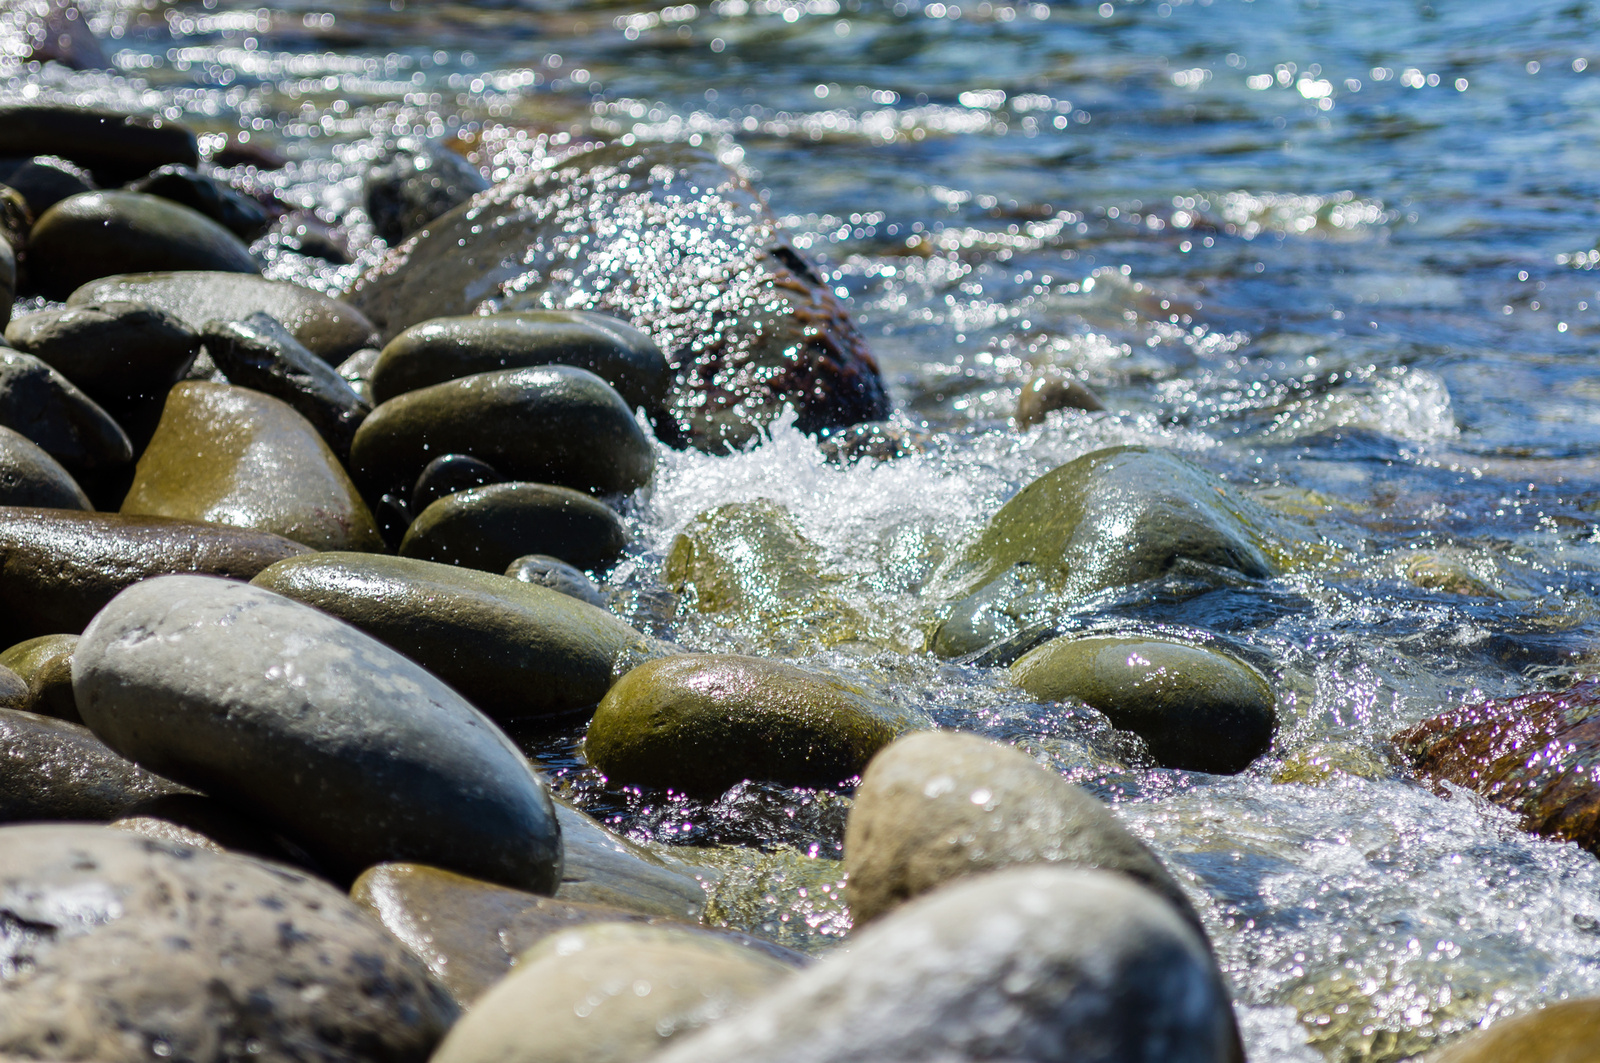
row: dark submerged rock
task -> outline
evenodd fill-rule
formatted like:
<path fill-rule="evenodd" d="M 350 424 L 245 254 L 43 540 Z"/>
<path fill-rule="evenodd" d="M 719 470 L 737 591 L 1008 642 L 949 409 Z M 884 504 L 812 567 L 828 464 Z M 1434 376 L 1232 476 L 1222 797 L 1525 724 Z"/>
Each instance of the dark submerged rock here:
<path fill-rule="evenodd" d="M 0 1052 L 23 1058 L 65 1058 L 122 1063 L 146 1063 L 156 1044 L 183 1061 L 222 1063 L 244 1058 L 243 1044 L 253 1044 L 263 1059 L 300 1059 L 331 1063 L 423 1063 L 457 1012 L 420 965 L 334 888 L 279 866 L 93 826 L 40 825 L 0 829 L 0 905 L 24 927 L 26 963 L 15 965 L 0 990 Z"/>
<path fill-rule="evenodd" d="M 13 103 L 0 105 L 0 156 L 60 156 L 91 170 L 103 184 L 122 184 L 170 163 L 195 167 L 199 161 L 197 141 L 193 132 L 182 125 L 159 118 L 133 115 L 74 105 Z"/>
<path fill-rule="evenodd" d="M 595 584 L 585 573 L 559 558 L 535 554 L 517 558 L 506 569 L 506 576 L 520 581 L 553 590 L 603 609 L 606 605 L 606 599 Z"/>
<path fill-rule="evenodd" d="M 248 242 L 263 234 L 269 226 L 269 215 L 261 204 L 221 181 L 199 173 L 189 166 L 170 164 L 127 186 L 132 191 L 157 196 L 186 206 L 208 217 Z"/>
<path fill-rule="evenodd" d="M 124 464 L 133 458 L 132 444 L 120 426 L 97 404 L 52 367 L 33 356 L 0 347 L 0 426 L 9 427 L 33 442 L 71 471 L 99 470 Z"/>
<path fill-rule="evenodd" d="M 0 637 L 9 643 L 54 633 L 79 633 L 120 590 L 143 579 L 166 573 L 202 573 L 247 580 L 276 561 L 309 552 L 306 547 L 274 534 L 191 521 L 24 507 L 0 507 Z"/>
<path fill-rule="evenodd" d="M 25 640 L 0 652 L 0 666 L 13 671 L 28 687 L 27 703 L 22 706 L 26 711 L 81 724 L 71 686 L 71 657 L 79 637 L 71 634 L 54 634 Z"/>
<path fill-rule="evenodd" d="M 676 144 L 607 147 L 578 154 L 556 166 L 487 191 L 434 222 L 358 281 L 349 297 L 391 337 L 421 320 L 493 311 L 570 308 L 614 315 L 644 331 L 665 351 L 677 377 L 668 412 L 682 438 L 708 450 L 739 446 L 789 406 L 806 432 L 884 417 L 890 412 L 887 395 L 865 342 L 824 280 L 790 242 L 756 191 L 707 151 Z"/>
<path fill-rule="evenodd" d="M 531 553 L 551 554 L 583 569 L 607 569 L 619 559 L 627 537 L 617 513 L 591 497 L 571 489 L 531 483 L 501 483 L 451 494 L 426 507 L 409 527 L 399 547 L 400 555 L 500 573 L 519 557 Z"/>
<path fill-rule="evenodd" d="M 183 791 L 183 787 L 145 770 L 116 753 L 81 724 L 29 712 L 0 707 L 0 823 L 39 821 L 108 821 L 146 800 Z"/>
<path fill-rule="evenodd" d="M 561 836 L 544 782 L 499 729 L 439 679 L 359 630 L 316 610 L 258 587 L 205 577 L 171 576 L 148 580 L 119 594 L 86 630 L 73 656 L 73 679 L 80 715 L 110 746 L 148 768 L 240 806 L 282 830 L 337 873 L 351 877 L 376 862 L 413 859 L 536 892 L 553 892 L 561 880 Z"/>
<path fill-rule="evenodd" d="M 365 206 L 376 233 L 390 245 L 396 245 L 435 219 L 491 186 L 477 167 L 460 155 L 440 145 L 429 144 L 419 147 L 399 147 L 389 153 L 368 170 L 365 182 Z"/>
<path fill-rule="evenodd" d="M 64 299 L 88 282 L 111 275 L 163 270 L 201 270 L 258 275 L 260 268 L 239 238 L 213 220 L 188 207 L 160 197 L 133 192 L 109 191 L 82 193 L 59 202 L 40 217 L 30 233 L 28 260 L 30 282 L 43 294 L 53 299 Z"/>
<path fill-rule="evenodd" d="M 434 459 L 419 474 L 410 499 L 410 509 L 415 514 L 420 514 L 432 503 L 455 493 L 505 481 L 505 477 L 488 463 L 464 454 L 447 454 Z"/>
<path fill-rule="evenodd" d="M 14 430 L 0 426 L 0 506 L 27 506 L 87 510 L 92 508 L 90 500 L 68 471 L 38 445 Z"/>
<path fill-rule="evenodd" d="M 63 158 L 46 155 L 38 157 L 20 157 L 0 158 L 0 181 L 21 195 L 31 215 L 29 225 L 57 203 L 71 196 L 96 190 L 97 185 L 92 175 L 86 170 Z"/>

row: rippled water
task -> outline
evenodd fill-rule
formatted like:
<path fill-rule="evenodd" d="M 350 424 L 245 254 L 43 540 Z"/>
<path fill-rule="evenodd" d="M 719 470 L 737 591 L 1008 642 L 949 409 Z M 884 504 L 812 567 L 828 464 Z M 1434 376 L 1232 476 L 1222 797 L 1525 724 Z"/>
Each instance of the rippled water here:
<path fill-rule="evenodd" d="M 359 260 L 340 269 L 262 242 L 272 273 L 335 291 L 379 251 L 360 208 L 363 165 L 395 134 L 448 138 L 501 178 L 568 144 L 597 138 L 694 139 L 748 170 L 854 304 L 908 426 L 928 429 L 930 450 L 889 464 L 832 465 L 787 424 L 750 452 L 726 458 L 663 451 L 658 484 L 630 505 L 636 553 L 612 578 L 620 611 L 689 645 L 767 653 L 844 672 L 940 722 L 1011 739 L 1115 803 L 1191 887 L 1235 986 L 1254 1060 L 1402 1060 L 1472 1026 L 1564 995 L 1600 993 L 1600 863 L 1575 847 L 1536 839 L 1471 794 L 1435 795 L 1393 766 L 1385 737 L 1459 699 L 1546 686 L 1591 667 L 1600 630 L 1600 384 L 1590 368 L 1600 316 L 1600 54 L 1594 5 L 1581 2 L 1258 2 L 1024 4 L 863 0 L 722 0 L 709 4 L 290 0 L 275 7 L 147 1 L 89 5 L 116 74 L 4 66 L 5 95 L 41 93 L 164 111 L 219 139 L 241 131 L 289 156 L 288 169 L 246 179 L 336 226 Z M 1273 667 L 1283 721 L 1271 755 L 1236 779 L 1153 770 L 1093 712 L 1030 704 L 998 671 L 923 656 L 919 588 L 941 556 L 1030 478 L 1093 448 L 1128 441 L 1173 447 L 1306 521 L 1339 547 L 1336 563 L 1265 583 L 1209 590 L 1147 585 L 1095 597 L 1069 622 L 1206 628 Z M 521 735 L 577 798 L 656 843 L 760 846 L 767 858 L 677 850 L 727 872 L 716 913 L 814 949 L 844 934 L 836 866 L 845 798 L 745 785 L 711 806 L 605 787 L 582 768 L 565 731 Z M 763 498 L 779 503 L 814 549 L 802 562 L 849 638 L 797 614 L 747 621 L 674 615 L 659 569 L 675 533 L 712 505 Z M 1045 364 L 1078 370 L 1113 412 L 1062 412 L 1027 432 L 1006 423 L 1022 380 Z"/>

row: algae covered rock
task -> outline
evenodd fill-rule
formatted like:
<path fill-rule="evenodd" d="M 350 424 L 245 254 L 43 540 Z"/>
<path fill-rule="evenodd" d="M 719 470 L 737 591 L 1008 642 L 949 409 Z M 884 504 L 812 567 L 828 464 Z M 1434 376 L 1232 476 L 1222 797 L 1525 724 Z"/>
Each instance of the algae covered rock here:
<path fill-rule="evenodd" d="M 601 701 L 584 740 L 588 761 L 616 782 L 671 788 L 693 794 L 714 795 L 743 780 L 763 780 L 798 786 L 830 786 L 860 774 L 874 754 L 912 724 L 911 719 L 837 679 L 765 659 L 727 655 L 681 655 L 648 662 L 625 675 Z"/>
<path fill-rule="evenodd" d="M 1104 713 L 1116 727 L 1139 734 L 1161 766 L 1224 774 L 1240 772 L 1270 747 L 1275 723 L 1275 697 L 1269 684 L 1255 669 L 1221 652 L 1184 643 L 1146 638 L 1100 637 L 1062 637 L 1029 651 L 1012 666 L 1013 679 L 1032 696 L 1043 701 L 1081 700 Z"/>
<path fill-rule="evenodd" d="M 372 516 L 338 460 L 314 427 L 283 401 L 250 389 L 202 381 L 179 383 L 170 392 L 159 425 L 142 457 L 122 506 L 123 514 L 168 517 L 227 524 L 275 533 L 319 550 L 379 550 L 383 545 Z"/>
<path fill-rule="evenodd" d="M 539 309 L 580 310 L 614 315 L 647 333 L 665 353 L 677 376 L 668 407 L 679 433 L 699 446 L 715 450 L 744 443 L 788 406 L 805 432 L 885 417 L 890 410 L 887 395 L 866 344 L 826 282 L 795 248 L 757 192 L 709 151 L 678 143 L 592 149 L 481 194 L 432 223 L 358 281 L 348 297 L 392 337 L 413 324 L 440 317 Z"/>
<path fill-rule="evenodd" d="M 399 548 L 400 555 L 499 573 L 526 554 L 553 555 L 580 568 L 595 570 L 609 569 L 620 557 L 627 539 L 620 519 L 614 511 L 588 495 L 566 488 L 534 483 L 500 483 L 451 494 L 428 505 L 409 526 Z"/>
<path fill-rule="evenodd" d="M 380 1058 L 395 1063 L 423 1063 L 457 1013 L 420 964 L 332 887 L 279 866 L 94 826 L 32 825 L 0 828 L 0 905 L 27 933 L 18 942 L 28 960 L 11 966 L 0 992 L 0 1053 L 23 1058 L 58 1058 L 145 1063 L 158 1045 L 175 1059 L 219 1063 L 243 1058 L 236 1046 L 255 1044 L 263 1058 L 349 1063 Z"/>

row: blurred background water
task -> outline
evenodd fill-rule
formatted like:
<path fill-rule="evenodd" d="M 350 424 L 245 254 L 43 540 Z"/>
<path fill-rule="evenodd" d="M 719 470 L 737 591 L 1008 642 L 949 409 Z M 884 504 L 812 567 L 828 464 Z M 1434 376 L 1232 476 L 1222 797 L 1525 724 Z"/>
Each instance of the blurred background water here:
<path fill-rule="evenodd" d="M 213 147 L 230 135 L 284 154 L 287 168 L 230 176 L 313 216 L 351 249 L 349 265 L 304 256 L 274 236 L 255 245 L 271 274 L 337 292 L 383 251 L 361 207 L 365 166 L 398 137 L 445 140 L 500 179 L 597 138 L 704 143 L 750 175 L 852 305 L 885 371 L 903 426 L 928 433 L 928 451 L 889 463 L 832 464 L 786 423 L 750 451 L 724 458 L 662 450 L 659 482 L 627 507 L 637 546 L 610 581 L 621 612 L 688 645 L 766 653 L 842 672 L 939 721 L 1012 740 L 1110 801 L 1192 889 L 1234 985 L 1253 1060 L 1401 1060 L 1481 1023 L 1564 996 L 1600 993 L 1600 863 L 1574 846 L 1526 836 L 1508 815 L 1463 792 L 1436 793 L 1395 766 L 1387 736 L 1460 700 L 1550 686 L 1592 669 L 1600 630 L 1600 383 L 1593 354 L 1600 323 L 1600 13 L 1586 0 L 1299 0 L 1080 3 L 740 0 L 664 5 L 646 0 L 289 0 L 269 9 L 226 0 L 90 0 L 84 11 L 116 69 L 107 73 L 0 59 L 2 93 L 111 104 L 181 117 Z M 1343 563 L 1250 586 L 1196 593 L 1142 586 L 1085 603 L 1082 622 L 1162 624 L 1215 631 L 1269 667 L 1280 692 L 1281 727 L 1271 755 L 1234 779 L 1154 769 L 1093 711 L 1032 704 L 997 670 L 937 661 L 921 652 L 921 585 L 943 554 L 1032 477 L 1090 450 L 1127 441 L 1172 447 L 1306 521 L 1339 547 Z M 816 950 L 849 928 L 835 885 L 846 796 L 746 784 L 712 804 L 607 786 L 581 766 L 574 728 L 518 735 L 577 801 L 657 845 L 756 846 L 763 860 L 699 849 L 757 903 L 726 891 L 719 917 Z M 848 639 L 818 638 L 805 615 L 676 616 L 659 571 L 674 536 L 708 507 L 761 497 L 785 506 L 830 601 L 861 623 Z M 1100 393 L 1109 413 L 1065 411 L 1026 431 L 1007 421 L 1024 379 L 1048 365 L 1072 369 Z"/>

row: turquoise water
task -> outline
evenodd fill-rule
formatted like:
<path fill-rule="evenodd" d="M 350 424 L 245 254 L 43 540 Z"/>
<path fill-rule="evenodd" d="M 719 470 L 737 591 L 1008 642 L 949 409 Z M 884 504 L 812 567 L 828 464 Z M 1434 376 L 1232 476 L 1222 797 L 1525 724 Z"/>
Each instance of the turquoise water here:
<path fill-rule="evenodd" d="M 364 164 L 394 135 L 450 138 L 501 178 L 593 138 L 696 139 L 747 171 L 851 301 L 888 378 L 901 422 L 928 435 L 927 452 L 887 464 L 832 465 L 786 424 L 750 452 L 723 459 L 663 451 L 658 484 L 629 504 L 636 550 L 611 580 L 621 612 L 688 645 L 766 653 L 843 672 L 940 721 L 1015 741 L 1114 803 L 1192 889 L 1234 983 L 1254 1060 L 1403 1060 L 1479 1023 L 1565 996 L 1600 993 L 1600 863 L 1574 846 L 1530 838 L 1505 814 L 1466 794 L 1435 795 L 1391 762 L 1386 736 L 1465 697 L 1521 692 L 1590 670 L 1600 635 L 1600 382 L 1592 366 L 1600 311 L 1600 12 L 1586 2 L 885 3 L 878 0 L 723 0 L 710 4 L 294 2 L 268 8 L 152 1 L 90 5 L 115 73 L 0 67 L 5 95 L 40 93 L 168 112 L 215 138 L 243 131 L 291 159 L 282 172 L 238 177 L 335 227 L 357 261 L 339 268 L 262 241 L 271 274 L 339 290 L 380 252 L 360 208 Z M 1031 704 L 999 671 L 922 655 L 920 586 L 945 552 L 1030 478 L 1089 450 L 1124 441 L 1169 446 L 1303 518 L 1339 547 L 1339 564 L 1240 588 L 1138 586 L 1085 602 L 1076 623 L 1205 628 L 1273 667 L 1283 721 L 1271 756 L 1226 780 L 1151 768 L 1092 711 Z M 607 787 L 580 767 L 570 731 L 521 735 L 574 796 L 644 840 L 739 844 L 818 857 L 775 873 L 765 914 L 728 916 L 822 948 L 846 929 L 833 893 L 795 885 L 830 880 L 847 804 L 832 795 L 743 786 L 711 806 Z M 673 537 L 705 508 L 762 497 L 787 506 L 836 605 L 868 620 L 857 638 L 828 644 L 798 619 L 676 616 L 658 574 Z M 1025 432 L 1007 423 L 1022 380 L 1047 364 L 1074 369 L 1100 393 L 1110 413 L 1064 412 Z"/>

